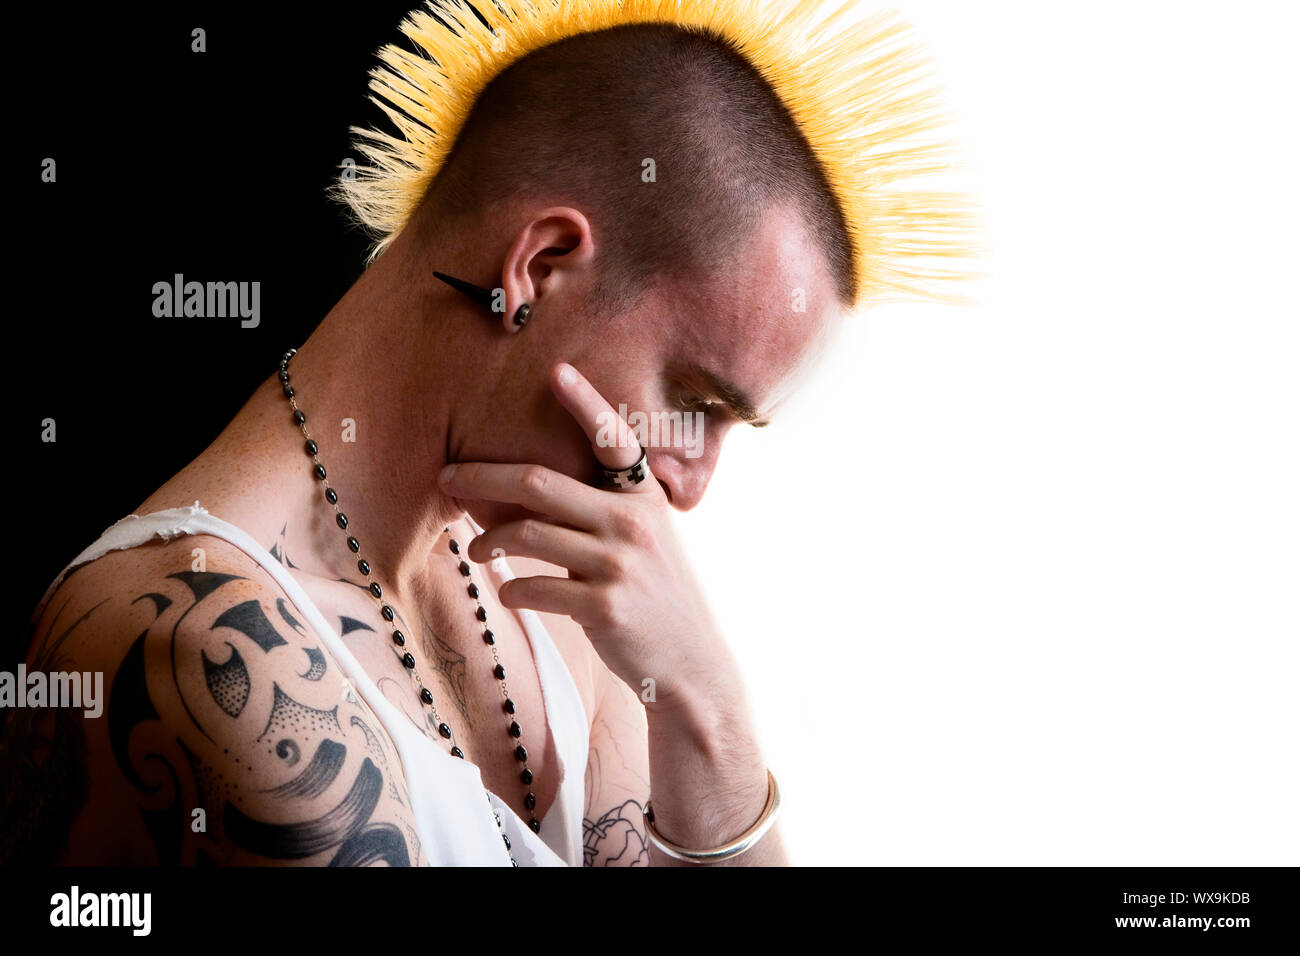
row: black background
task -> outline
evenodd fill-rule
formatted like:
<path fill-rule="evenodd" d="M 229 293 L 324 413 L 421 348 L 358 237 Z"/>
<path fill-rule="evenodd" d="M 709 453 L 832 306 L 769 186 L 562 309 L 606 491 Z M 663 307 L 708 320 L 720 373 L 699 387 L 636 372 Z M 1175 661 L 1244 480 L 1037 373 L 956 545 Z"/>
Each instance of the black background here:
<path fill-rule="evenodd" d="M 11 136 L 16 145 L 20 215 L 10 222 L 10 379 L 19 408 L 9 419 L 17 461 L 9 461 L 11 569 L 11 639 L 0 658 L 16 661 L 26 643 L 30 613 L 53 578 L 81 550 L 203 450 L 274 368 L 285 348 L 301 343 L 363 270 L 366 238 L 325 193 L 346 156 L 362 163 L 347 128 L 388 123 L 367 98 L 368 73 L 382 44 L 401 41 L 398 24 L 417 3 L 402 1 L 340 4 L 180 4 L 143 11 L 115 5 L 46 5 L 9 20 Z M 192 280 L 261 282 L 261 322 L 243 329 L 239 319 L 154 318 L 152 286 L 178 273 Z M 206 29 L 207 52 L 191 52 L 192 29 Z M 42 160 L 57 162 L 57 182 L 41 182 Z M 42 442 L 42 419 L 56 420 L 57 442 Z"/>

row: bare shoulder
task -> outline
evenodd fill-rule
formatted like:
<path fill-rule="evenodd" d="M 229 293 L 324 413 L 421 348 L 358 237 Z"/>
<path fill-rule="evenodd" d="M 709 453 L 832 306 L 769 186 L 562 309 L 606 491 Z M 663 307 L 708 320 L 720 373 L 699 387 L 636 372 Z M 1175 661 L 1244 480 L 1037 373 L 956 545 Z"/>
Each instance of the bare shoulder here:
<path fill-rule="evenodd" d="M 409 864 L 422 860 L 399 759 L 381 724 L 356 693 L 320 638 L 269 573 L 221 538 L 185 536 L 106 555 L 71 574 L 40 614 L 25 664 L 28 674 L 43 675 L 46 695 L 13 712 L 0 743 L 0 770 L 13 783 L 0 825 L 0 860 L 7 863 L 308 865 Z M 56 675 L 79 675 L 82 693 L 77 701 L 54 695 Z"/>

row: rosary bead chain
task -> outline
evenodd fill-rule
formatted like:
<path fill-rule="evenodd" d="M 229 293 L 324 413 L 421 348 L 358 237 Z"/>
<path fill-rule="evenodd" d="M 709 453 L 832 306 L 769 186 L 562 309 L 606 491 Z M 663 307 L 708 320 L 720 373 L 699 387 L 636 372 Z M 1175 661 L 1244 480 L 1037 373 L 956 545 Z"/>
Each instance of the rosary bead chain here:
<path fill-rule="evenodd" d="M 494 636 L 490 629 L 484 629 L 484 640 L 491 648 L 494 663 L 492 674 L 498 680 L 501 693 L 504 699 L 503 708 L 508 715 L 512 715 L 516 709 L 510 697 L 506 680 L 506 671 L 499 658 Z M 523 766 L 520 777 L 525 786 L 530 786 L 534 777 L 527 765 L 528 751 L 520 742 L 515 749 L 514 756 Z M 528 826 L 535 832 L 539 832 L 540 824 L 533 812 L 536 806 L 536 795 L 530 788 L 524 797 L 524 806 L 529 812 Z M 486 611 L 479 599 L 480 592 L 476 583 L 471 580 L 466 590 L 476 603 L 475 619 L 483 624 L 487 619 Z M 505 730 L 514 739 L 521 739 L 523 730 L 518 722 L 511 719 Z M 461 553 L 459 542 L 450 537 L 450 526 L 443 529 L 449 536 L 448 547 L 453 556 L 459 557 Z M 458 568 L 465 577 L 472 578 L 472 568 L 462 557 Z"/>
<path fill-rule="evenodd" d="M 305 412 L 298 406 L 295 391 L 290 383 L 288 365 L 297 350 L 292 348 L 281 358 L 278 377 L 291 409 L 293 420 L 303 436 L 305 452 L 312 462 L 312 474 L 315 479 L 325 484 L 328 472 L 319 457 L 319 447 L 307 429 Z M 432 691 L 421 678 L 413 655 L 408 649 L 401 657 L 402 664 L 410 671 L 419 690 L 417 695 L 422 703 L 428 707 L 440 735 L 452 742 L 450 753 L 464 760 L 464 752 L 456 743 L 451 727 L 439 716 Z M 523 800 L 524 806 L 529 813 L 528 826 L 536 833 L 540 831 L 540 824 L 535 815 L 536 797 L 530 787 L 534 777 L 527 765 L 527 751 L 521 742 L 515 749 L 514 756 L 524 766 L 520 776 L 522 783 L 529 788 Z M 513 714 L 515 709 L 505 682 L 505 668 L 500 662 L 493 632 L 485 627 L 482 638 L 490 646 L 494 661 L 493 674 L 498 680 L 507 714 Z M 330 485 L 324 484 L 324 494 L 327 502 L 334 510 L 336 523 L 343 532 L 348 530 L 349 520 L 339 506 L 338 495 Z M 349 533 L 346 541 L 347 547 L 357 558 L 357 569 L 363 578 L 371 579 L 373 569 L 367 560 L 360 556 L 361 546 L 357 538 Z M 487 613 L 480 600 L 478 585 L 471 581 L 467 588 L 469 596 L 476 602 L 475 619 L 486 624 Z M 367 590 L 378 603 L 383 601 L 383 589 L 377 581 L 369 580 Z M 397 615 L 391 605 L 381 602 L 379 615 L 392 624 Z M 522 727 L 513 719 L 505 730 L 514 739 L 522 738 Z M 399 627 L 392 631 L 393 643 L 400 648 L 406 646 L 406 638 Z M 450 525 L 443 530 L 449 535 L 449 546 L 453 555 L 460 556 L 460 544 L 450 537 Z M 457 567 L 465 577 L 471 577 L 472 567 L 462 558 Z M 503 832 L 506 849 L 510 849 L 509 837 Z M 512 864 L 518 866 L 517 862 L 511 857 Z"/>

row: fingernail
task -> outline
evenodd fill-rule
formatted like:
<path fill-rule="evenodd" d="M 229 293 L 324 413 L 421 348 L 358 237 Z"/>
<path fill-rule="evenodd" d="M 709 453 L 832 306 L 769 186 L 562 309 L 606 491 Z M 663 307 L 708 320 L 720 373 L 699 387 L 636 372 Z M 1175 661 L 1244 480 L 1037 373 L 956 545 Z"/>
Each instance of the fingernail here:
<path fill-rule="evenodd" d="M 561 384 L 566 386 L 571 385 L 577 380 L 577 375 L 576 371 L 572 366 L 565 364 L 561 368 L 558 374 L 558 379 Z"/>
<path fill-rule="evenodd" d="M 455 463 L 449 464 L 442 469 L 439 479 L 441 483 L 449 483 L 452 479 L 457 467 Z"/>

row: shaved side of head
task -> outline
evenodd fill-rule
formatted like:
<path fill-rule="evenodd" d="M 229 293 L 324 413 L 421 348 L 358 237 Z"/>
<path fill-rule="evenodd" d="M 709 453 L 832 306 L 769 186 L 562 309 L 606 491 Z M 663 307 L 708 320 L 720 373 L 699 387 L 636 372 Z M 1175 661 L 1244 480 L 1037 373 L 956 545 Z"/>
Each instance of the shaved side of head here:
<path fill-rule="evenodd" d="M 850 240 L 843 215 L 807 141 L 768 83 L 726 42 L 696 30 L 664 25 L 631 25 L 573 37 L 529 54 L 497 77 L 479 97 L 444 166 L 430 187 L 418 216 L 425 225 L 451 218 L 469 221 L 524 198 L 576 207 L 589 217 L 597 250 L 597 284 L 590 306 L 607 315 L 629 308 L 652 283 L 669 278 L 714 283 L 722 273 L 744 282 L 744 263 L 736 260 L 740 249 L 771 205 L 788 203 L 798 210 L 824 257 L 842 302 L 851 303 L 857 293 Z"/>

